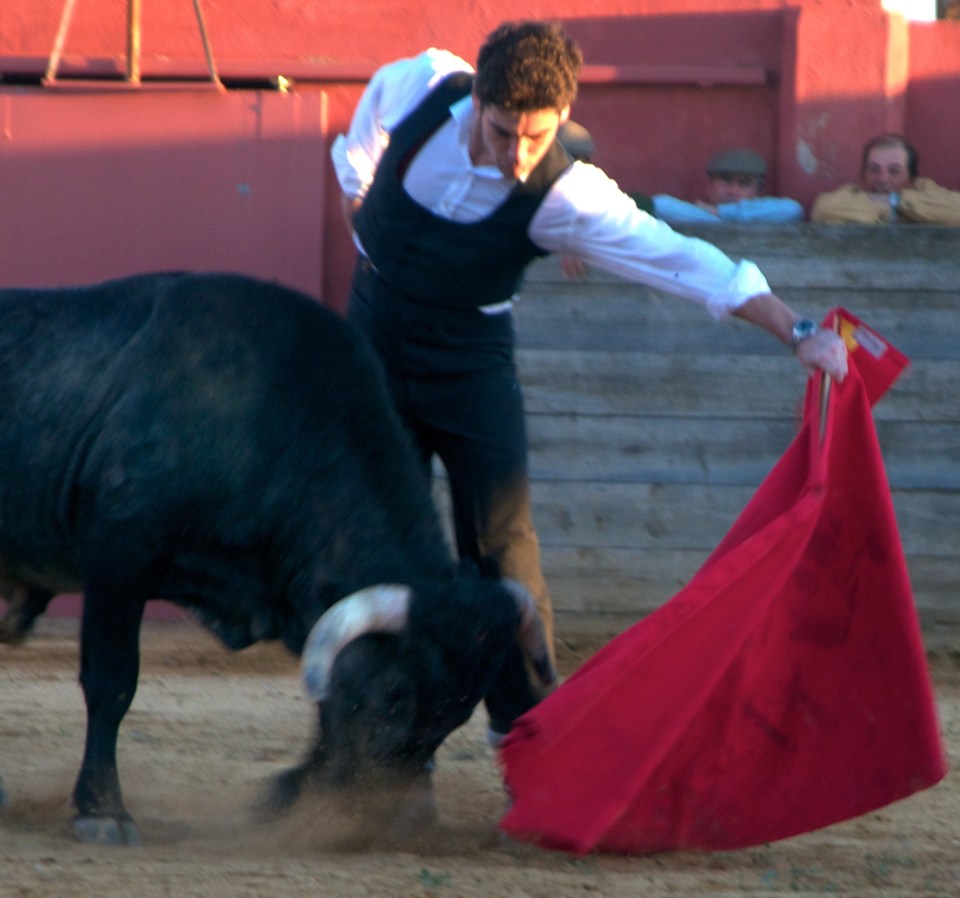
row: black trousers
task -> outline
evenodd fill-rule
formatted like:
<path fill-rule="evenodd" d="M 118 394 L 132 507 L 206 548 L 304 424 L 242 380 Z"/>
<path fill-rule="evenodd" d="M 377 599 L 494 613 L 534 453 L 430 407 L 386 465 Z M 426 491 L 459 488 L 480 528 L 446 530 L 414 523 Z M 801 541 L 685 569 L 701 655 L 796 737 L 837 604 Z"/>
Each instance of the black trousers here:
<path fill-rule="evenodd" d="M 513 358 L 513 328 L 511 314 L 486 315 L 474 308 L 453 309 L 428 306 L 389 287 L 364 259 L 359 262 L 354 277 L 347 316 L 366 332 L 383 361 L 392 396 L 417 445 L 426 476 L 430 475 L 433 456 L 440 459 L 448 476 L 458 557 L 479 562 L 488 557 L 496 561 L 502 575 L 520 580 L 534 595 L 552 645 L 552 608 L 540 567 L 539 546 L 531 518 L 527 466 L 527 438 L 522 396 Z M 516 702 L 487 697 L 494 728 L 516 716 L 509 708 Z"/>

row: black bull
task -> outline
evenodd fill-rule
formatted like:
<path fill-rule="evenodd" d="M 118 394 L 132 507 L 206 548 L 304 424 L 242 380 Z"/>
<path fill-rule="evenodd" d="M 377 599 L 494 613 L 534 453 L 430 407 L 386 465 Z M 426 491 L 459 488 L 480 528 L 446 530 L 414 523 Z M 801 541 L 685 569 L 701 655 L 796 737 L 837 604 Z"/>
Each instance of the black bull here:
<path fill-rule="evenodd" d="M 289 289 L 234 275 L 155 274 L 82 288 L 0 291 L 0 591 L 8 601 L 0 641 L 18 642 L 57 593 L 83 591 L 80 680 L 87 708 L 86 746 L 74 793 L 76 834 L 86 840 L 135 843 L 138 833 L 123 803 L 116 760 L 117 730 L 135 694 L 139 663 L 139 628 L 146 601 L 163 597 L 191 610 L 232 649 L 274 638 L 302 656 L 307 690 L 319 703 L 317 738 L 302 764 L 276 778 L 270 801 L 289 805 L 305 787 L 415 779 L 441 742 L 483 701 L 508 720 L 532 706 L 537 689 L 528 679 L 524 650 L 544 684 L 553 679 L 539 620 L 521 587 L 456 567 L 443 537 L 426 479 L 388 398 L 378 364 L 361 336 L 333 313 Z"/>

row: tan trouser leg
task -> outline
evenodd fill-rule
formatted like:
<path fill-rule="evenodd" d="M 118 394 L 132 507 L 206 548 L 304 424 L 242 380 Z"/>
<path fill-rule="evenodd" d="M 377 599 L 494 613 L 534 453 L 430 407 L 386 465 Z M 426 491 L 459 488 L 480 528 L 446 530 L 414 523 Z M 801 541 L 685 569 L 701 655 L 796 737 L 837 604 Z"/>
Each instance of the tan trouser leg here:
<path fill-rule="evenodd" d="M 480 537 L 481 551 L 497 561 L 502 576 L 519 581 L 532 593 L 542 620 L 551 657 L 555 661 L 554 630 L 554 614 L 548 588 L 541 569 L 539 543 L 532 521 L 530 506 L 529 485 L 525 480 L 497 494 L 491 505 L 488 519 Z"/>

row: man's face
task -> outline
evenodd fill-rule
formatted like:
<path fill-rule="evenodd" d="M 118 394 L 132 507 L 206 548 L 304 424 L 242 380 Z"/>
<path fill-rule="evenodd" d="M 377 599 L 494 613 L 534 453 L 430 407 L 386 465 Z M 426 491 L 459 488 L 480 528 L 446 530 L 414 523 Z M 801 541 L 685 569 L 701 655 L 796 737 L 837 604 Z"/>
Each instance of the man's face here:
<path fill-rule="evenodd" d="M 494 105 L 481 106 L 475 97 L 474 101 L 479 121 L 479 143 L 470 147 L 476 163 L 493 164 L 505 177 L 523 181 L 543 158 L 552 144 L 560 126 L 569 116 L 569 106 L 562 110 L 545 109 L 528 112 L 509 111 Z"/>
<path fill-rule="evenodd" d="M 908 167 L 908 158 L 906 149 L 900 146 L 881 146 L 870 149 L 861 174 L 861 186 L 866 192 L 882 194 L 898 193 L 912 185 Z"/>
<path fill-rule="evenodd" d="M 708 186 L 708 198 L 713 205 L 718 205 L 722 203 L 732 203 L 757 197 L 760 192 L 760 181 L 756 176 L 741 174 L 726 174 L 709 177 Z"/>

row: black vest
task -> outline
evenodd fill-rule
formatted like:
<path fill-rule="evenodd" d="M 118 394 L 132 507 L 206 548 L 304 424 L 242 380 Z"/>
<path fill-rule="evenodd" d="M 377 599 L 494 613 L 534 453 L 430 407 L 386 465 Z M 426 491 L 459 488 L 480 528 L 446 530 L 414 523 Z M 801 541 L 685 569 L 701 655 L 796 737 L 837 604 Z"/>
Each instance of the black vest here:
<path fill-rule="evenodd" d="M 424 143 L 450 116 L 450 105 L 470 93 L 473 78 L 465 72 L 446 77 L 392 132 L 390 142 L 381 159 L 373 181 L 354 222 L 365 252 L 385 282 L 392 288 L 431 306 L 473 308 L 511 299 L 520 285 L 525 267 L 536 257 L 548 255 L 526 235 L 529 223 L 554 181 L 572 163 L 557 140 L 524 183 L 517 185 L 506 200 L 486 218 L 470 223 L 457 223 L 438 216 L 416 203 L 404 190 L 402 182 L 407 166 Z"/>

